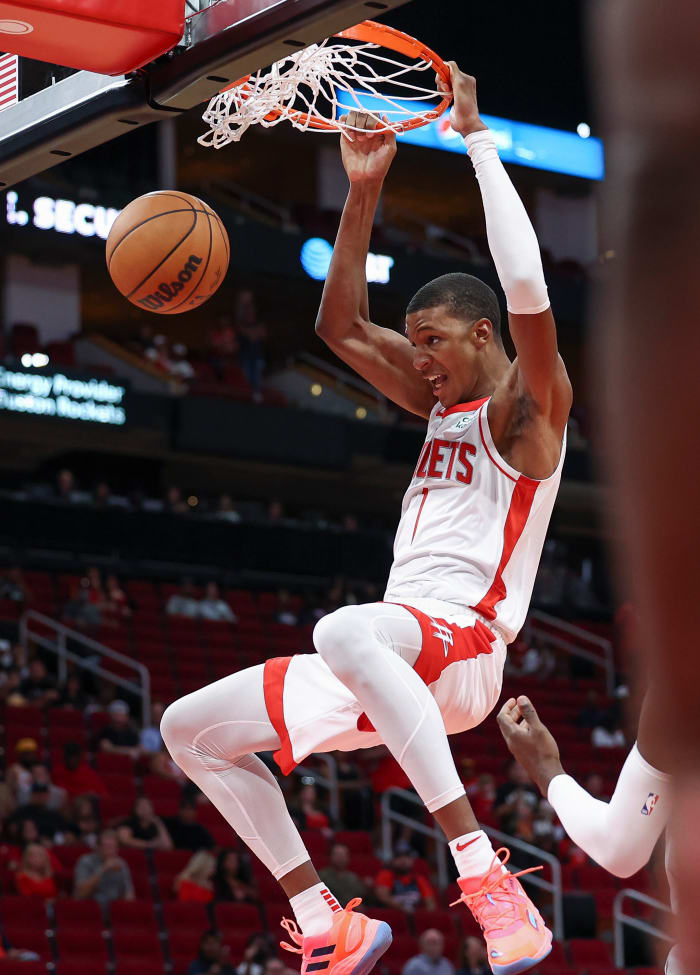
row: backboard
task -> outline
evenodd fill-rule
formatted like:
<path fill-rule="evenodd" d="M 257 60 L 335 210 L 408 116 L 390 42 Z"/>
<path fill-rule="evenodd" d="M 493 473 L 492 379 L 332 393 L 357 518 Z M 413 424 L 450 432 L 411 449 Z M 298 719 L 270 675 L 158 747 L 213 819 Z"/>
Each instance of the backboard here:
<path fill-rule="evenodd" d="M 183 0 L 187 10 L 186 30 L 181 42 L 173 51 L 135 73 L 114 77 L 79 71 L 42 88 L 0 112 L 0 188 L 6 188 L 100 144 L 105 143 L 134 128 L 176 116 L 208 100 L 222 88 L 246 74 L 277 61 L 290 52 L 311 45 L 336 32 L 400 6 L 408 0 Z"/>

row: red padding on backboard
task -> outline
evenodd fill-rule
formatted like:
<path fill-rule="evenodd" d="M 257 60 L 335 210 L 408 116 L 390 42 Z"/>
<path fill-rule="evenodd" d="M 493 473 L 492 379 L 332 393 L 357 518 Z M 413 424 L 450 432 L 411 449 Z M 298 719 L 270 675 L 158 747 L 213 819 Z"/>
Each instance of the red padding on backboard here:
<path fill-rule="evenodd" d="M 30 0 L 26 2 L 0 0 L 0 50 L 39 60 L 109 75 L 123 74 L 136 69 L 169 50 L 180 41 L 184 28 L 184 0 L 57 0 Z"/>

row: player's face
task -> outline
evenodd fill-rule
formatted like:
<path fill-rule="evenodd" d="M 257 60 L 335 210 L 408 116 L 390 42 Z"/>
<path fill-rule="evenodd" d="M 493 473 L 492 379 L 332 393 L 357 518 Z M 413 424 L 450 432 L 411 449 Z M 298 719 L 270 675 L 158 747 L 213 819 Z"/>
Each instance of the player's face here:
<path fill-rule="evenodd" d="M 413 365 L 430 385 L 435 396 L 444 407 L 448 408 L 468 399 L 477 377 L 476 348 L 469 338 L 470 332 L 469 325 L 458 319 L 450 317 L 444 305 L 409 313 L 406 319 L 406 334 L 414 349 Z"/>

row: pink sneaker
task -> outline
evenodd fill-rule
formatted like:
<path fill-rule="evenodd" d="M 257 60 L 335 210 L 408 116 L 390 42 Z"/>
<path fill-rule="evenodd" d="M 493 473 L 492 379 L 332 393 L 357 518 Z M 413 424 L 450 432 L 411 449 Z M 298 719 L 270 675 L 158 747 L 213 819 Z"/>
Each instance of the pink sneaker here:
<path fill-rule="evenodd" d="M 489 962 L 494 975 L 514 975 L 529 970 L 546 957 L 551 951 L 552 934 L 546 926 L 540 914 L 523 889 L 517 877 L 543 868 L 535 867 L 513 874 L 503 871 L 502 866 L 510 859 L 510 851 L 502 847 L 496 853 L 489 872 L 481 878 L 457 880 L 463 894 L 455 904 L 464 902 L 481 927 L 486 941 Z M 506 853 L 505 857 L 501 860 L 500 853 Z"/>
<path fill-rule="evenodd" d="M 300 975 L 315 973 L 323 975 L 368 975 L 393 941 L 390 927 L 384 922 L 371 919 L 362 914 L 352 914 L 353 909 L 361 903 L 361 897 L 350 901 L 344 910 L 335 913 L 331 927 L 324 934 L 312 937 L 303 937 L 294 921 L 284 919 L 281 923 L 295 944 L 280 943 L 283 948 L 302 955 L 303 959 Z"/>

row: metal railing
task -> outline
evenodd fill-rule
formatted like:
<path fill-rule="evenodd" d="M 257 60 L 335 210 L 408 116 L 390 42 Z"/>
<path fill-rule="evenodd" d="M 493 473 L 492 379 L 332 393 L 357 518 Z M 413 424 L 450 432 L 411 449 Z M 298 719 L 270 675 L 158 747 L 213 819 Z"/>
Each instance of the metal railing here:
<path fill-rule="evenodd" d="M 560 650 L 586 660 L 603 670 L 608 694 L 613 695 L 615 688 L 615 671 L 613 647 L 610 640 L 592 633 L 585 629 L 538 610 L 532 610 L 529 615 L 526 626 L 529 633 L 540 638 Z"/>
<path fill-rule="evenodd" d="M 614 901 L 613 911 L 614 925 L 614 958 L 616 967 L 623 968 L 625 964 L 624 957 L 624 932 L 625 926 L 631 927 L 653 937 L 660 938 L 672 944 L 673 939 L 666 931 L 644 920 L 625 913 L 622 907 L 623 901 L 627 899 L 633 900 L 668 914 L 672 914 L 671 907 L 639 891 L 629 888 L 625 888 L 618 893 Z"/>
<path fill-rule="evenodd" d="M 294 773 L 300 776 L 312 776 L 315 784 L 327 790 L 329 794 L 329 810 L 334 821 L 339 822 L 341 813 L 340 806 L 339 786 L 336 761 L 332 756 L 319 753 L 309 756 L 321 762 L 326 767 L 326 775 L 322 776 L 315 770 L 303 765 L 298 766 L 294 769 Z"/>
<path fill-rule="evenodd" d="M 391 809 L 391 798 L 395 796 L 424 809 L 422 800 L 412 792 L 397 788 L 391 788 L 384 793 L 381 800 L 382 822 L 382 851 L 385 858 L 390 860 L 392 853 L 392 822 L 407 826 L 415 831 L 432 838 L 436 841 L 436 860 L 439 886 L 443 888 L 447 886 L 449 880 L 447 868 L 447 843 L 443 832 L 439 827 L 427 825 L 410 817 Z M 522 878 L 523 881 L 544 890 L 552 896 L 553 908 L 552 928 L 555 939 L 562 940 L 564 935 L 561 865 L 557 858 L 537 847 L 485 825 L 483 830 L 492 838 L 514 849 L 527 854 L 549 865 L 551 872 L 551 881 L 545 879 L 537 873 L 528 874 Z M 508 863 L 516 873 L 519 868 L 515 863 Z"/>
<path fill-rule="evenodd" d="M 149 725 L 151 718 L 151 695 L 149 671 L 143 664 L 69 627 L 34 610 L 26 610 L 20 621 L 20 639 L 25 646 L 31 641 L 44 650 L 57 656 L 58 681 L 63 682 L 67 676 L 67 665 L 69 661 L 86 672 L 96 675 L 139 698 L 141 702 L 142 726 Z M 136 676 L 133 680 L 105 669 L 101 663 L 102 658 L 107 658 L 135 671 Z M 51 636 L 32 628 L 32 623 L 37 623 L 51 631 Z M 87 651 L 87 657 L 75 652 L 69 645 L 69 640 L 71 645 L 80 647 Z"/>

